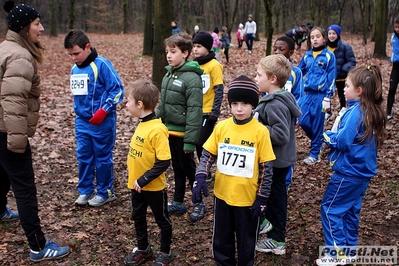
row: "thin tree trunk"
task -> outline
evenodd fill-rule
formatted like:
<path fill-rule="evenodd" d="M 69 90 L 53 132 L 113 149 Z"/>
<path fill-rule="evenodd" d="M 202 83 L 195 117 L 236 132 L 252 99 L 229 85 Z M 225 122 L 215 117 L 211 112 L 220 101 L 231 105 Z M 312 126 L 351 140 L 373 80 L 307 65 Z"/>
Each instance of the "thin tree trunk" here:
<path fill-rule="evenodd" d="M 382 58 L 387 57 L 386 50 L 387 32 L 388 10 L 388 0 L 375 0 L 374 4 L 375 18 L 375 28 L 379 30 L 375 30 L 375 40 L 374 57 Z"/>
<path fill-rule="evenodd" d="M 162 79 L 166 72 L 165 67 L 167 64 L 164 47 L 163 43 L 165 39 L 171 35 L 170 24 L 173 17 L 173 0 L 154 0 L 154 35 L 153 58 L 153 65 L 152 67 L 153 71 L 152 80 L 157 86 L 160 90 L 161 86 Z"/>
<path fill-rule="evenodd" d="M 153 52 L 154 27 L 152 15 L 153 13 L 153 0 L 146 0 L 146 8 L 144 33 L 143 44 L 143 55 L 149 55 L 151 56 Z"/>

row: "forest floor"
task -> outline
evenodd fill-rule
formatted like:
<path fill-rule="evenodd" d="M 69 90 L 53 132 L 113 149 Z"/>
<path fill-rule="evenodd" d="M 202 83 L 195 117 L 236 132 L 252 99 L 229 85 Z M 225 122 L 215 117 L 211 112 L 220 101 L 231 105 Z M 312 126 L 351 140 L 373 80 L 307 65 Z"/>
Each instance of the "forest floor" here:
<path fill-rule="evenodd" d="M 123 265 L 124 258 L 136 244 L 134 226 L 131 218 L 130 192 L 126 186 L 127 180 L 126 159 L 129 142 L 137 123 L 122 107 L 118 106 L 117 137 L 114 155 L 115 171 L 115 191 L 118 199 L 102 207 L 78 207 L 73 204 L 77 196 L 77 163 L 75 155 L 74 118 L 72 97 L 69 88 L 69 74 L 72 63 L 63 46 L 63 35 L 58 37 L 43 37 L 47 60 L 40 68 L 42 89 L 41 116 L 36 133 L 31 140 L 42 228 L 46 236 L 71 247 L 71 255 L 57 261 L 41 262 L 36 265 Z M 310 143 L 302 130 L 297 127 L 297 148 L 298 154 L 292 184 L 288 195 L 287 254 L 282 256 L 260 253 L 256 254 L 256 265 L 312 265 L 324 240 L 319 213 L 321 200 L 327 183 L 332 173 L 327 161 L 327 148 L 323 151 L 321 163 L 311 166 L 304 165 L 302 161 L 307 155 Z M 374 245 L 399 246 L 399 180 L 398 176 L 399 162 L 399 102 L 393 108 L 395 119 L 387 123 L 387 138 L 378 156 L 378 173 L 372 180 L 363 201 L 359 233 L 359 245 L 366 246 Z M 214 265 L 211 248 L 213 219 L 213 183 L 209 183 L 210 196 L 205 199 L 208 209 L 204 219 L 192 224 L 186 216 L 171 216 L 173 224 L 173 238 L 172 251 L 175 259 L 170 265 Z M 151 79 L 152 57 L 141 56 L 143 36 L 139 34 L 125 35 L 111 35 L 89 34 L 92 45 L 102 55 L 111 60 L 125 85 L 139 78 Z M 30 265 L 28 245 L 19 221 L 0 224 L 0 265 Z M 225 57 L 221 55 L 224 72 L 225 90 L 234 78 L 242 74 L 254 78 L 258 61 L 265 55 L 266 39 L 254 43 L 254 50 L 252 54 L 236 47 L 230 49 L 230 63 L 226 63 Z M 359 65 L 379 65 L 383 75 L 384 96 L 386 100 L 391 67 L 389 59 L 372 59 L 374 43 L 362 44 L 362 36 L 343 34 L 342 39 L 352 45 Z M 148 214 L 150 242 L 156 252 L 159 246 L 159 231 L 149 210 Z M 332 107 L 334 116 L 326 125 L 326 129 L 330 129 L 338 110 L 338 97 L 334 96 Z M 171 200 L 174 184 L 172 171 L 168 169 L 168 195 Z M 305 51 L 304 44 L 302 50 L 296 51 L 292 59 L 296 65 Z M 223 105 L 221 120 L 230 117 L 226 100 Z M 10 191 L 8 204 L 16 209 L 14 196 Z M 187 191 L 185 200 L 191 211 L 191 193 Z"/>

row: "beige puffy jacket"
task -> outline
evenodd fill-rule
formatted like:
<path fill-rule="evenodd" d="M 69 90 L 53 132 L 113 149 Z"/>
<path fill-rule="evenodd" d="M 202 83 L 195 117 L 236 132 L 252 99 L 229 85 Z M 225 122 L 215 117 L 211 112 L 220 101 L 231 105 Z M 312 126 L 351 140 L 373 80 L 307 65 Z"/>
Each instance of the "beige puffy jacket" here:
<path fill-rule="evenodd" d="M 0 44 L 0 132 L 7 132 L 7 146 L 10 151 L 18 153 L 22 153 L 25 151 L 28 137 L 32 136 L 35 132 L 39 116 L 38 112 L 40 108 L 39 98 L 40 94 L 40 78 L 37 72 L 37 64 L 30 52 L 21 46 L 19 34 L 9 30 L 6 36 L 6 40 Z"/>

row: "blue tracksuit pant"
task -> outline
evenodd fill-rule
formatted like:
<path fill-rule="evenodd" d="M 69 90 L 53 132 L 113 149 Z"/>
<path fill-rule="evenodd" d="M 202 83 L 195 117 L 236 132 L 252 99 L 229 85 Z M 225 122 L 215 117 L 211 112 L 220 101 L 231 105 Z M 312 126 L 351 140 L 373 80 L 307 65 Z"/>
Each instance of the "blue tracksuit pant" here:
<path fill-rule="evenodd" d="M 325 93 L 318 93 L 307 91 L 305 95 L 300 98 L 299 105 L 303 114 L 299 119 L 299 124 L 305 132 L 307 136 L 311 139 L 311 143 L 310 156 L 314 158 L 318 158 L 320 152 L 322 147 L 323 139 L 324 122 L 325 118 L 325 114 L 322 110 L 322 104 Z"/>
<path fill-rule="evenodd" d="M 348 177 L 335 172 L 332 176 L 327 186 L 321 205 L 321 213 L 322 225 L 324 233 L 326 246 L 333 246 L 335 245 L 339 247 L 350 246 L 356 246 L 358 239 L 359 214 L 361 209 L 362 201 L 370 181 L 370 178 L 360 177 Z"/>
<path fill-rule="evenodd" d="M 109 195 L 109 191 L 113 193 L 114 172 L 113 165 L 113 153 L 116 137 L 116 113 L 109 113 L 100 125 L 96 126 L 89 123 L 88 121 L 77 116 L 75 120 L 76 125 L 75 130 L 77 146 L 76 153 L 78 164 L 79 173 L 78 190 L 80 194 L 89 194 L 93 193 L 95 186 L 94 180 L 96 179 L 97 193 L 100 196 L 107 199 Z"/>

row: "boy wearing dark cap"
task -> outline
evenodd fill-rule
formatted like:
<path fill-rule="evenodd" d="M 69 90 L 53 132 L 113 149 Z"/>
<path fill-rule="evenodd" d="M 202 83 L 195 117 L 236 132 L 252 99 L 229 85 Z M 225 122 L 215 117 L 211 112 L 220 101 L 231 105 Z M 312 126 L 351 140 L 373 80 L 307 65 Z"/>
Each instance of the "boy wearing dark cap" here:
<path fill-rule="evenodd" d="M 221 105 L 223 100 L 223 94 L 224 90 L 223 83 L 223 67 L 215 58 L 215 54 L 212 50 L 213 38 L 207 31 L 200 31 L 195 36 L 193 40 L 193 53 L 195 57 L 194 61 L 197 61 L 204 72 L 202 76 L 203 92 L 203 120 L 198 143 L 196 146 L 196 150 L 198 159 L 201 157 L 203 148 L 202 147 L 211 134 L 218 118 L 220 114 Z M 207 208 L 203 202 L 195 202 L 193 212 L 190 216 L 190 221 L 195 222 L 202 219 Z M 211 176 L 208 181 L 212 180 Z"/>
<path fill-rule="evenodd" d="M 269 131 L 253 117 L 252 110 L 258 104 L 259 94 L 257 85 L 249 78 L 245 76 L 240 76 L 230 83 L 228 94 L 228 100 L 233 117 L 220 122 L 216 125 L 215 129 L 204 145 L 204 149 L 197 169 L 192 198 L 193 202 L 202 202 L 202 194 L 208 196 L 206 178 L 210 171 L 212 164 L 217 162 L 214 191 L 215 198 L 214 205 L 214 221 L 212 245 L 214 260 L 219 265 L 253 265 L 255 256 L 255 246 L 258 231 L 259 217 L 265 210 L 272 182 L 272 165 L 271 161 L 275 159 L 270 139 Z M 236 244 L 235 237 L 237 242 L 238 262 L 235 257 Z"/>

